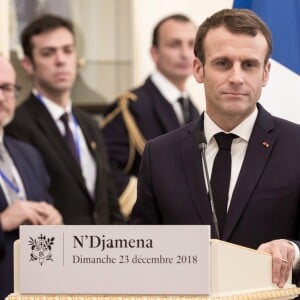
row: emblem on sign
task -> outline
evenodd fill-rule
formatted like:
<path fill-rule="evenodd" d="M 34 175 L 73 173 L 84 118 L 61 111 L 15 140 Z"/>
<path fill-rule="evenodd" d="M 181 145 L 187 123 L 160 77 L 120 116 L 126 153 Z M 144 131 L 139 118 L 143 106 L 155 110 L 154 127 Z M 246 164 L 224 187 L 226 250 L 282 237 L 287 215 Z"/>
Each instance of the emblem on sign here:
<path fill-rule="evenodd" d="M 30 237 L 29 242 L 29 244 L 31 247 L 30 261 L 37 261 L 42 265 L 47 261 L 53 261 L 52 255 L 51 251 L 54 244 L 54 237 L 48 238 L 45 235 L 41 234 L 36 238 L 34 238 Z"/>

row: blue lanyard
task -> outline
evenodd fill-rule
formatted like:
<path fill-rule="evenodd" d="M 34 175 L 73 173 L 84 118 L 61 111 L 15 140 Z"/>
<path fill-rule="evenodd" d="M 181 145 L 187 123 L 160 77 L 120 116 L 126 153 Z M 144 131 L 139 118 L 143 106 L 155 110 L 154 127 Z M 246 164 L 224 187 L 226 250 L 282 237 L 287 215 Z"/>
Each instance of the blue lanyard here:
<path fill-rule="evenodd" d="M 80 146 L 79 139 L 79 125 L 73 113 L 71 113 L 72 118 L 71 118 L 74 125 L 74 138 L 75 148 L 80 162 L 81 160 Z M 36 94 L 37 99 L 43 104 L 46 109 L 48 109 L 47 108 L 43 99 L 41 95 L 40 94 Z"/>
<path fill-rule="evenodd" d="M 19 199 L 23 199 L 23 196 L 21 195 L 19 187 L 12 181 L 0 170 L 0 175 L 4 181 L 8 186 L 11 189 L 21 198 Z"/>

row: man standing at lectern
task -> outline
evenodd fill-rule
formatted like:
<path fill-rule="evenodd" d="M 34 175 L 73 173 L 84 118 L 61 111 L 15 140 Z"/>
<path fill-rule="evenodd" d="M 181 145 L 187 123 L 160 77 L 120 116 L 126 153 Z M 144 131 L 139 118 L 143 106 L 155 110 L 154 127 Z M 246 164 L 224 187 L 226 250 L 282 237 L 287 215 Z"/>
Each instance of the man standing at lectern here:
<path fill-rule="evenodd" d="M 295 271 L 299 260 L 300 204 L 300 126 L 290 122 L 273 116 L 258 103 L 262 89 L 267 83 L 269 77 L 272 42 L 271 34 L 265 23 L 250 10 L 225 9 L 216 13 L 205 20 L 198 30 L 195 43 L 194 78 L 200 83 L 204 84 L 206 100 L 206 110 L 199 119 L 169 134 L 150 141 L 145 148 L 139 173 L 137 202 L 133 210 L 131 224 L 210 224 L 212 229 L 212 237 L 217 237 L 217 228 L 222 240 L 265 251 L 272 255 L 273 273 L 273 282 L 283 288 L 293 266 Z M 196 138 L 199 134 L 205 136 L 207 142 L 206 155 L 210 181 L 212 188 L 213 199 L 209 199 L 203 168 L 203 163 L 199 147 L 199 142 Z M 214 224 L 210 201 L 213 201 L 218 222 Z M 294 276 L 294 281 L 299 285 L 298 277 Z"/>

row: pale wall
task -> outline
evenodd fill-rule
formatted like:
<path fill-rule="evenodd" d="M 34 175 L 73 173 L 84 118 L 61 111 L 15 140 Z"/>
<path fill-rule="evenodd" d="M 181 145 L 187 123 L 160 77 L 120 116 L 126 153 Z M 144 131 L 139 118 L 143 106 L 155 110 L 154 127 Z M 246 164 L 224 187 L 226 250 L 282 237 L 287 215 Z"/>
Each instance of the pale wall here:
<path fill-rule="evenodd" d="M 231 8 L 233 1 L 231 0 L 132 0 L 133 24 L 133 60 L 134 64 L 133 73 L 133 81 L 134 85 L 139 85 L 154 68 L 149 52 L 150 51 L 152 31 L 156 23 L 165 16 L 174 13 L 182 13 L 188 16 L 198 25 L 207 17 L 218 10 L 224 8 Z M 204 97 L 202 85 L 195 82 L 194 78 L 189 79 L 188 86 L 196 105 L 202 110 L 204 107 Z"/>
<path fill-rule="evenodd" d="M 9 55 L 9 34 L 8 36 L 9 29 L 9 25 L 8 18 L 9 20 L 8 5 L 8 0 L 0 0 L 0 53 L 6 57 L 10 56 Z"/>

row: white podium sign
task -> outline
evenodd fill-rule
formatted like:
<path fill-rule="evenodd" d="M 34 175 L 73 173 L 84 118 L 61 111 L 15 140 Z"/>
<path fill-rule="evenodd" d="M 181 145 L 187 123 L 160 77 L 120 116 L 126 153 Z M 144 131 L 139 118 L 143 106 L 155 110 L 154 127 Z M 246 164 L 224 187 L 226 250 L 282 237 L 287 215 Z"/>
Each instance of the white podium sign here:
<path fill-rule="evenodd" d="M 20 226 L 19 294 L 93 294 L 128 295 L 132 294 L 205 295 L 210 294 L 210 273 L 209 245 L 210 231 L 209 226 L 190 225 L 178 226 L 165 225 L 161 226 L 135 226 L 131 225 L 117 226 Z"/>

